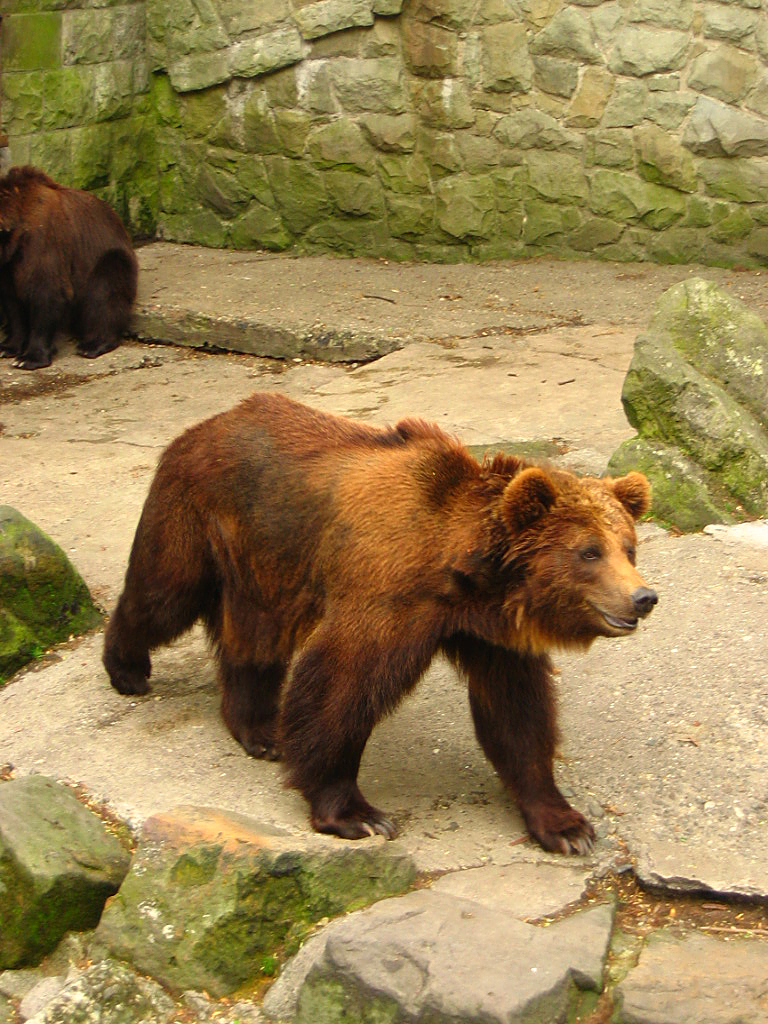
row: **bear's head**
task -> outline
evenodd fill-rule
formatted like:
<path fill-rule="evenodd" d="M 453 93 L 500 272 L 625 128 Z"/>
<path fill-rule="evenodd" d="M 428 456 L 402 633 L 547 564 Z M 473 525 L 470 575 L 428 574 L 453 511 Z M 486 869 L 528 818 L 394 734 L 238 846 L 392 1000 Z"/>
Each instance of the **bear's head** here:
<path fill-rule="evenodd" d="M 650 487 L 645 477 L 635 471 L 619 479 L 580 478 L 563 471 L 529 466 L 520 470 L 506 485 L 501 498 L 501 516 L 506 534 L 505 560 L 517 585 L 510 588 L 505 609 L 510 628 L 521 643 L 532 651 L 558 646 L 588 646 L 597 636 L 614 637 L 630 634 L 657 603 L 657 596 L 635 569 L 636 537 L 634 524 L 650 507 Z"/>

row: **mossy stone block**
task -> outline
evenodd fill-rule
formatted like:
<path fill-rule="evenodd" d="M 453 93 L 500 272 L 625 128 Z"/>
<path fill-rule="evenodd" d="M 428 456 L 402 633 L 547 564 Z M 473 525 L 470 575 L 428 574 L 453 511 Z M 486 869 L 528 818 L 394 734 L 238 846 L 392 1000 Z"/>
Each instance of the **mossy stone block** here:
<path fill-rule="evenodd" d="M 98 922 L 106 899 L 117 890 L 128 868 L 130 857 L 120 842 L 106 831 L 100 819 L 81 804 L 69 790 L 40 775 L 0 784 L 0 921 L 0 969 L 13 968 L 36 963 L 56 946 L 67 931 L 93 929 Z"/>
<path fill-rule="evenodd" d="M 57 12 L 7 15 L 2 19 L 2 29 L 3 71 L 35 71 L 59 68 L 61 64 L 61 15 Z"/>

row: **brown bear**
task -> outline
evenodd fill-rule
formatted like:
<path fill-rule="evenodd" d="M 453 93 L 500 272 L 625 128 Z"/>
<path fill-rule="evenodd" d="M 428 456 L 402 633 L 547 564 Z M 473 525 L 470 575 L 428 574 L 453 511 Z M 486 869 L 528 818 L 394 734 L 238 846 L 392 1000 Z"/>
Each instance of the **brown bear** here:
<path fill-rule="evenodd" d="M 531 834 L 547 850 L 582 853 L 592 848 L 593 828 L 562 796 L 552 776 L 557 733 L 550 650 L 553 646 L 586 648 L 596 638 L 631 634 L 658 599 L 635 570 L 635 521 L 649 506 L 649 483 L 637 472 L 616 480 L 584 478 L 500 454 L 479 464 L 461 444 L 433 425 L 409 418 L 386 430 L 331 416 L 274 394 L 256 394 L 235 408 L 186 430 L 160 459 L 133 542 L 124 589 L 105 635 L 104 663 L 114 687 L 123 694 L 147 694 L 151 649 L 169 642 L 202 618 L 215 649 L 222 689 L 222 715 L 232 734 L 253 757 L 284 758 L 290 783 L 308 799 L 314 829 L 352 839 L 376 833 L 392 838 L 395 829 L 385 815 L 367 802 L 356 784 L 360 760 L 372 728 L 413 688 L 438 651 L 444 651 L 468 681 L 471 710 L 479 743 L 518 803 Z"/>
<path fill-rule="evenodd" d="M 33 369 L 50 365 L 57 337 L 70 333 L 78 339 L 80 353 L 90 359 L 116 348 L 127 328 L 137 289 L 138 264 L 127 234 L 118 216 L 106 203 L 87 193 L 58 185 L 41 171 L 29 166 L 12 169 L 0 182 L 0 300 L 6 323 L 6 339 L 0 343 L 0 354 L 15 357 L 15 367 Z"/>

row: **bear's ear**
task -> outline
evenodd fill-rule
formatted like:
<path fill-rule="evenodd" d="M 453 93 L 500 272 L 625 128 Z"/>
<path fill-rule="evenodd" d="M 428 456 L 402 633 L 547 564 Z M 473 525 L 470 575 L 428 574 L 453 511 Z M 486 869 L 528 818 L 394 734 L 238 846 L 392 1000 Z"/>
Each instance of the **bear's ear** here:
<path fill-rule="evenodd" d="M 649 510 L 651 502 L 651 492 L 650 485 L 645 476 L 637 472 L 632 472 L 621 478 L 613 480 L 611 484 L 614 494 L 619 501 L 627 510 L 634 520 L 638 520 Z"/>
<path fill-rule="evenodd" d="M 539 468 L 533 467 L 522 471 L 508 483 L 504 490 L 502 498 L 502 512 L 505 522 L 512 532 L 516 533 L 532 525 L 547 513 L 557 499 L 557 493 L 554 484 L 546 472 Z"/>

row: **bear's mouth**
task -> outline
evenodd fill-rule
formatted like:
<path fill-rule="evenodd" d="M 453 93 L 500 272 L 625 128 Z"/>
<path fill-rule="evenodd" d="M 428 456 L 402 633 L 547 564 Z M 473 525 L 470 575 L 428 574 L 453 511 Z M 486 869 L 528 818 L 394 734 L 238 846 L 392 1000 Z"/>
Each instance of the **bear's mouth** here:
<path fill-rule="evenodd" d="M 628 633 L 634 631 L 638 624 L 638 618 L 626 619 L 620 618 L 602 610 L 598 609 L 605 621 L 611 629 L 621 633 Z"/>

